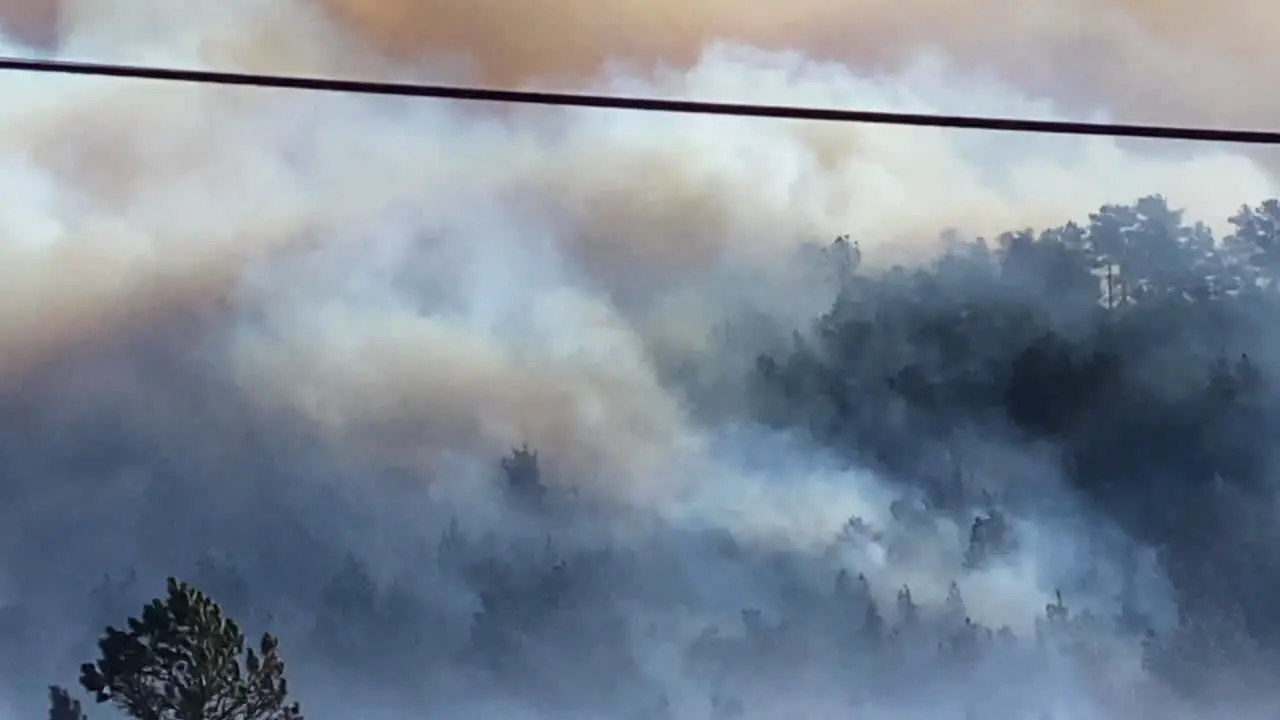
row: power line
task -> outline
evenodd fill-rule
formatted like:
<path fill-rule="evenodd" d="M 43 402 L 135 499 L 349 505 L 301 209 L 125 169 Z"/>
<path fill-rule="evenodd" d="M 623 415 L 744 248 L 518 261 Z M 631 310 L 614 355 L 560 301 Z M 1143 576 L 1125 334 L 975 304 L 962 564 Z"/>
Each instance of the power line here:
<path fill-rule="evenodd" d="M 110 77 L 220 85 L 465 101 L 722 116 L 836 122 L 1082 136 L 1100 136 L 1261 145 L 1280 145 L 1280 132 L 1274 131 L 1044 120 L 850 110 L 571 93 L 531 91 L 444 85 L 364 81 L 92 63 L 58 60 L 0 57 L 0 70 L 70 75 Z"/>

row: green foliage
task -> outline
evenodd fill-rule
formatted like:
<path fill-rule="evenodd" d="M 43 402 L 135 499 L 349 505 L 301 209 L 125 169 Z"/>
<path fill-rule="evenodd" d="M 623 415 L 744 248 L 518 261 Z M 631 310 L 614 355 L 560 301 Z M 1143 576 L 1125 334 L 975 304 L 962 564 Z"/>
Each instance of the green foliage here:
<path fill-rule="evenodd" d="M 927 267 L 862 271 L 807 332 L 798 332 L 791 348 L 758 356 L 751 398 L 757 421 L 811 436 L 825 448 L 917 488 L 932 508 L 970 526 L 965 565 L 975 571 L 1017 550 L 1019 539 L 1007 508 L 984 503 L 980 495 L 991 489 L 1027 490 L 1015 474 L 977 456 L 960 464 L 975 435 L 1002 438 L 1052 456 L 1065 482 L 1133 539 L 1160 549 L 1159 564 L 1173 587 L 1179 610 L 1204 623 L 1238 606 L 1245 628 L 1268 646 L 1280 649 L 1279 593 L 1271 579 L 1278 564 L 1268 553 L 1243 550 L 1253 538 L 1273 538 L 1272 520 L 1252 510 L 1275 505 L 1274 454 L 1262 433 L 1280 420 L 1280 392 L 1266 371 L 1278 362 L 1269 327 L 1280 306 L 1280 200 L 1242 207 L 1229 221 L 1229 234 L 1217 240 L 1206 225 L 1189 222 L 1160 195 L 1102 207 L 1083 221 L 1041 231 L 1022 229 L 987 240 L 949 237 L 944 257 Z M 1142 623 L 1130 606 L 1126 623 L 1140 633 Z M 922 442 L 943 449 L 936 455 L 921 452 Z"/>
<path fill-rule="evenodd" d="M 137 720 L 302 720 L 299 704 L 287 702 L 288 689 L 276 638 L 264 633 L 257 650 L 245 648 L 245 638 L 238 625 L 225 616 L 216 602 L 191 586 L 170 577 L 165 600 L 157 599 L 144 607 L 140 618 L 129 618 L 127 631 L 109 627 L 99 643 L 100 659 L 82 665 L 80 683 L 99 703 L 110 702 Z"/>

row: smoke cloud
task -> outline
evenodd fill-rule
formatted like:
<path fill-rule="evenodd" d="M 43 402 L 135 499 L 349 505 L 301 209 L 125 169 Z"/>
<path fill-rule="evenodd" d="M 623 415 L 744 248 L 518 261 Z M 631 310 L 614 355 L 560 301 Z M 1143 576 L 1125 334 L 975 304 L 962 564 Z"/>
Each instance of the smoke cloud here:
<path fill-rule="evenodd" d="M 1157 3 L 1144 0 L 1117 2 L 1025 3 L 991 0 L 975 3 L 927 0 L 909 2 L 806 0 L 784 6 L 764 1 L 705 0 L 680 4 L 621 0 L 576 7 L 548 1 L 521 4 L 518 9 L 499 3 L 330 0 L 337 15 L 352 23 L 377 46 L 402 57 L 419 58 L 442 52 L 471 56 L 485 80 L 501 83 L 520 83 L 552 77 L 591 78 L 606 61 L 621 60 L 689 67 L 713 41 L 730 41 L 778 51 L 800 51 L 870 70 L 897 71 L 909 66 L 921 52 L 941 52 L 1039 94 L 1077 105 L 1075 112 L 1101 107 L 1126 117 L 1148 121 L 1259 125 L 1275 120 L 1278 108 L 1266 93 L 1251 91 L 1246 78 L 1275 71 L 1277 61 L 1266 49 L 1274 8 L 1259 0 L 1235 2 L 1229 12 L 1194 2 Z"/>
<path fill-rule="evenodd" d="M 404 547 L 438 535 L 449 513 L 501 535 L 524 525 L 495 499 L 485 465 L 522 444 L 539 450 L 544 473 L 593 505 L 597 521 L 565 542 L 634 544 L 661 558 L 638 575 L 671 580 L 673 594 L 718 571 L 698 600 L 731 615 L 735 587 L 761 605 L 786 605 L 768 560 L 740 571 L 717 569 L 714 541 L 653 540 L 653 526 L 728 535 L 748 553 L 813 556 L 804 584 L 837 564 L 862 566 L 886 607 L 906 584 L 923 604 L 941 605 L 964 568 L 968 521 L 936 516 L 907 540 L 826 549 L 852 516 L 888 527 L 897 490 L 879 477 L 775 432 L 706 417 L 742 403 L 737 374 L 829 306 L 837 291 L 795 270 L 803 244 L 850 233 L 872 265 L 923 265 L 936 258 L 942 229 L 985 235 L 1082 218 L 1103 204 L 1160 192 L 1193 217 L 1221 223 L 1242 201 L 1276 194 L 1269 172 L 1237 148 L 1018 137 L 939 131 L 468 105 L 9 74 L 0 84 L 0 387 L 13 518 L 6 536 L 4 601 L 63 596 L 101 567 L 135 566 L 160 575 L 213 545 L 255 545 L 254 581 L 303 598 L 323 571 L 289 566 L 291 546 L 257 534 L 273 512 L 394 577 Z M 1253 125 L 1280 115 L 1273 98 L 1240 85 L 1277 67 L 1263 36 L 1274 12 L 1256 1 L 1228 14 L 1190 3 L 792 2 L 637 3 L 233 0 L 190 6 L 152 0 L 0 1 L 8 52 L 247 71 L 378 77 L 472 78 L 505 85 L 564 85 L 608 92 L 778 103 L 1063 117 L 1097 113 L 1130 119 Z M 1051 462 L 993 440 L 1008 474 L 1039 474 L 1062 515 L 1028 520 L 1018 562 L 963 580 L 973 620 L 1028 631 L 1058 585 L 1116 550 L 1080 539 L 1112 529 L 1059 486 Z M 713 339 L 727 325 L 747 326 L 744 353 L 733 357 Z M 648 661 L 671 672 L 662 639 L 641 645 Z M 708 397 L 686 392 L 680 372 L 698 372 Z M 63 535 L 43 526 L 57 514 L 83 529 Z M 1144 599 L 1158 606 L 1168 593 L 1154 578 Z M 48 551 L 68 558 L 59 569 L 42 566 Z"/>
<path fill-rule="evenodd" d="M 346 0 L 315 0 L 326 12 L 354 30 L 359 39 L 401 60 L 437 62 L 450 57 L 485 81 L 506 84 L 559 81 L 589 82 L 608 61 L 631 61 L 650 69 L 656 62 L 683 69 L 695 63 L 708 45 L 723 40 L 776 51 L 799 51 L 869 70 L 898 71 L 912 64 L 921 52 L 945 53 L 973 69 L 991 73 L 1030 92 L 1054 98 L 1076 113 L 1102 108 L 1125 118 L 1151 122 L 1265 125 L 1278 111 L 1268 93 L 1254 91 L 1249 79 L 1276 71 L 1276 60 L 1267 50 L 1273 7 L 1262 0 L 1240 0 L 1227 13 L 1202 3 L 1137 0 L 1026 4 L 997 0 L 969 3 L 929 0 L 907 2 L 807 0 L 783 6 L 763 1 L 700 0 L 694 3 L 671 4 L 617 0 L 580 6 L 544 1 L 519 4 Z M 7 0 L 0 8 L 0 22 L 21 40 L 55 47 L 104 13 L 99 5 L 73 0 Z M 154 8 L 129 23 L 129 32 L 164 26 L 156 18 L 171 11 Z M 295 11 L 278 14 L 286 24 L 308 23 Z M 274 42 L 292 46 L 292 33 Z"/>

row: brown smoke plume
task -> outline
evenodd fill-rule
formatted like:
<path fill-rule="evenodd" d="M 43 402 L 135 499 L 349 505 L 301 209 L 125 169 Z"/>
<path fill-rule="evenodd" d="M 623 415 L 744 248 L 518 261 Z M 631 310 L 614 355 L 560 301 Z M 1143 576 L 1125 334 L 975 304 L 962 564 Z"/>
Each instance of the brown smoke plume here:
<path fill-rule="evenodd" d="M 689 67 L 708 44 L 722 39 L 774 50 L 797 50 L 867 69 L 898 69 L 923 51 L 948 53 L 965 67 L 986 69 L 1027 89 L 1079 107 L 1106 107 L 1126 119 L 1156 122 L 1193 122 L 1256 126 L 1280 119 L 1280 99 L 1258 87 L 1257 78 L 1273 78 L 1280 70 L 1280 58 L 1272 50 L 1271 29 L 1280 24 L 1280 10 L 1268 0 L 1236 0 L 1227 7 L 1190 0 L 1036 0 L 795 0 L 783 4 L 769 0 L 601 0 L 592 3 L 423 0 L 308 0 L 323 4 L 378 50 L 405 61 L 450 55 L 464 59 L 482 81 L 507 85 L 554 79 L 580 81 L 593 77 L 610 60 Z M 24 41 L 52 47 L 66 28 L 59 24 L 71 8 L 88 5 L 71 0 L 1 0 L 0 26 Z"/>
<path fill-rule="evenodd" d="M 0 149 L 16 161 L 0 168 L 12 201 L 0 215 L 4 315 L 0 317 L 0 383 L 176 308 L 222 302 L 264 322 L 250 331 L 229 316 L 228 368 L 254 400 L 381 459 L 460 446 L 491 454 L 528 439 L 584 476 L 605 475 L 628 495 L 688 450 L 689 422 L 657 377 L 655 355 L 699 352 L 725 301 L 712 279 L 727 265 L 770 268 L 801 242 L 854 232 L 874 259 L 933 246 L 938 231 L 951 225 L 982 233 L 1067 220 L 1107 202 L 1163 190 L 1198 219 L 1219 220 L 1240 201 L 1267 192 L 1270 185 L 1247 158 L 1213 150 L 1189 159 L 1150 158 L 1100 139 L 1071 145 L 899 128 L 854 128 L 617 113 L 516 111 L 500 116 L 473 108 L 316 95 L 6 76 L 0 101 Z M 869 5 L 855 24 L 850 8 L 812 0 L 789 6 L 712 1 L 680 7 L 649 3 L 345 3 L 331 7 L 347 24 L 335 24 L 316 0 L 229 0 L 185 6 L 162 0 L 66 0 L 63 5 L 6 3 L 0 9 L 29 33 L 57 25 L 65 52 L 108 59 L 320 74 L 391 71 L 387 59 L 469 52 L 490 82 L 532 82 L 562 76 L 611 90 L 808 104 L 946 105 L 919 90 L 949 87 L 967 105 L 1001 109 L 1035 107 L 1028 98 L 949 67 L 917 68 L 907 56 L 930 47 L 1034 71 L 1036 62 L 1013 62 L 1021 48 L 1042 59 L 1077 41 L 1060 9 L 928 3 Z M 433 258 L 489 252 L 461 260 L 435 283 L 453 304 L 427 310 L 395 293 L 378 259 L 397 243 L 433 242 Z M 339 259 L 318 260 L 329 281 L 304 283 L 270 263 L 281 251 L 334 244 L 349 248 Z M 857 60 L 855 69 L 757 49 L 705 46 L 718 37 Z M 611 56 L 674 63 L 662 71 L 596 75 Z M 532 340 L 514 336 L 505 322 L 538 326 Z M 339 292 L 365 272 L 362 295 Z M 260 284 L 252 294 L 241 292 L 250 275 Z M 361 37 L 386 53 L 361 52 Z"/>
<path fill-rule="evenodd" d="M 449 466 L 450 452 L 489 460 L 527 441 L 597 495 L 666 512 L 696 504 L 746 533 L 770 527 L 777 536 L 828 538 L 850 515 L 871 516 L 872 479 L 798 477 L 783 486 L 745 477 L 708 448 L 713 431 L 695 422 L 658 367 L 720 368 L 707 339 L 741 297 L 775 310 L 790 297 L 741 278 L 771 274 L 800 243 L 852 232 L 872 259 L 919 259 L 946 226 L 983 234 L 1078 219 L 1101 204 L 1163 191 L 1193 219 L 1221 220 L 1240 202 L 1271 194 L 1275 187 L 1248 157 L 1202 146 L 1179 157 L 1152 157 L 1100 139 L 1079 142 L 895 128 L 846 127 L 614 113 L 481 108 L 348 97 L 10 75 L 0 77 L 0 392 L 21 392 L 34 369 L 93 363 L 97 344 L 126 345 L 138 328 L 212 307 L 203 360 L 238 390 L 236 399 L 277 426 L 307 434 L 361 467 L 395 466 L 417 480 Z M 573 83 L 610 91 L 785 103 L 1048 114 L 1043 96 L 1135 115 L 1263 120 L 1273 108 L 1269 96 L 1237 92 L 1251 54 L 1248 40 L 1262 35 L 1267 15 L 1213 17 L 1188 2 L 1119 6 L 985 0 L 620 2 L 456 0 L 0 0 L 0 23 L 23 39 L 82 58 L 282 73 L 381 75 L 405 69 L 455 77 L 460 54 L 490 83 Z M 992 593 L 1038 611 L 1045 602 L 1028 577 L 1006 581 L 1026 591 Z M 115 399 L 109 369 L 69 387 Z M 946 554 L 921 568 L 945 578 L 960 560 Z M 918 64 L 923 51 L 949 52 L 955 63 Z M 175 432 L 197 432 L 201 420 L 174 416 Z M 1162 12 L 1199 25 L 1193 39 Z M 609 59 L 634 61 L 633 69 L 601 72 Z M 983 71 L 1015 83 L 1015 90 L 979 76 Z"/>
<path fill-rule="evenodd" d="M 422 58 L 445 52 L 467 55 L 485 82 L 516 84 L 549 78 L 588 78 L 611 59 L 689 66 L 710 42 L 728 40 L 776 50 L 796 50 L 841 61 L 861 69 L 898 70 L 922 51 L 949 53 L 964 66 L 994 72 L 1032 92 L 1090 106 L 1105 105 L 1125 117 L 1157 122 L 1203 122 L 1254 125 L 1280 118 L 1280 103 L 1271 92 L 1259 92 L 1253 79 L 1274 77 L 1280 69 L 1280 57 L 1271 51 L 1271 29 L 1280 24 L 1280 9 L 1265 0 L 1236 0 L 1227 7 L 1190 0 L 1037 0 L 795 0 L 781 4 L 772 0 L 605 0 L 589 3 L 567 3 L 554 0 L 451 2 L 447 0 L 325 0 L 381 50 L 402 58 Z"/>
<path fill-rule="evenodd" d="M 60 18 L 62 3 L 56 0 L 0 0 L 0 30 L 21 42 L 43 48 L 53 48 L 60 42 Z"/>

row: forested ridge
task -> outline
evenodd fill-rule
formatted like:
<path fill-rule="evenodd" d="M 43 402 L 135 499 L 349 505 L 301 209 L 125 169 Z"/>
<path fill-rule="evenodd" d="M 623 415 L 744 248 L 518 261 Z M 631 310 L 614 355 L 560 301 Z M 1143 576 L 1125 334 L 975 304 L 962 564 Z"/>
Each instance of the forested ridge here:
<path fill-rule="evenodd" d="M 851 278 L 835 307 L 819 321 L 817 336 L 783 357 L 764 357 L 759 361 L 760 413 L 774 425 L 805 427 L 823 443 L 921 488 L 935 509 L 964 508 L 986 490 L 980 467 L 967 466 L 963 437 L 976 429 L 1051 448 L 1068 483 L 1137 539 L 1159 549 L 1174 585 L 1187 591 L 1179 606 L 1185 614 L 1238 615 L 1252 637 L 1275 639 L 1270 558 L 1245 550 L 1271 533 L 1273 451 L 1265 438 L 1278 416 L 1268 370 L 1275 367 L 1276 348 L 1270 327 L 1276 312 L 1280 204 L 1273 200 L 1243 208 L 1229 220 L 1233 232 L 1217 241 L 1205 224 L 1189 224 L 1156 195 L 1127 206 L 1105 206 L 1081 224 L 1008 233 L 994 240 L 958 240 L 933 268 Z M 920 438 L 929 438 L 948 459 L 921 450 Z"/>
<path fill-rule="evenodd" d="M 420 547 L 410 570 L 389 571 L 332 539 L 319 540 L 277 523 L 300 564 L 321 568 L 290 594 L 254 582 L 245 550 L 205 549 L 191 566 L 164 568 L 192 583 L 170 582 L 168 609 L 211 600 L 264 638 L 260 655 L 290 659 L 291 689 L 311 715 L 333 698 L 407 708 L 425 717 L 454 717 L 461 698 L 494 697 L 461 714 L 540 713 L 548 717 L 816 717 L 1095 718 L 1195 715 L 1268 696 L 1268 678 L 1280 668 L 1280 561 L 1273 432 L 1280 410 L 1274 372 L 1280 362 L 1274 319 L 1280 316 L 1280 200 L 1241 207 L 1221 237 L 1154 195 L 1048 230 L 1024 229 L 985 239 L 948 231 L 945 252 L 925 266 L 884 268 L 846 237 L 796 261 L 834 280 L 839 292 L 829 311 L 793 333 L 785 348 L 752 359 L 744 414 L 732 422 L 803 442 L 842 468 L 872 473 L 894 489 L 886 521 L 856 516 L 817 553 L 785 550 L 665 518 L 643 535 L 603 538 L 599 511 L 548 472 L 536 448 L 520 448 L 492 464 L 510 528 L 453 520 Z M 76 639 L 54 649 L 31 621 L 42 609 L 13 605 L 0 618 L 6 676 L 23 679 L 24 692 L 72 676 L 104 625 L 118 625 L 159 589 L 153 568 L 112 573 L 84 592 L 87 617 L 62 621 Z M 1038 616 L 1013 628 L 977 620 L 963 587 L 994 588 L 1031 553 L 1057 558 L 1038 528 L 1060 503 L 1075 503 L 1097 518 L 1098 556 L 1108 560 L 1056 588 Z M 283 693 L 264 705 L 120 707 L 138 719 L 293 718 Z M 928 593 L 909 583 L 878 585 L 896 564 L 931 568 L 930 547 L 943 545 L 957 528 L 962 561 L 954 577 L 931 577 Z M 180 635 L 218 634 L 227 646 L 245 643 L 220 622 L 183 625 Z M 55 689 L 51 720 L 95 715 Z M 111 630 L 99 647 L 107 667 L 128 652 Z M 24 657 L 52 654 L 61 674 L 36 676 Z M 104 702 L 101 677 L 86 670 L 81 687 Z"/>

